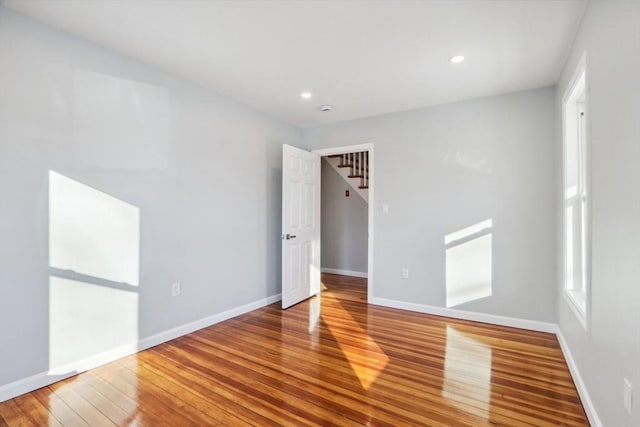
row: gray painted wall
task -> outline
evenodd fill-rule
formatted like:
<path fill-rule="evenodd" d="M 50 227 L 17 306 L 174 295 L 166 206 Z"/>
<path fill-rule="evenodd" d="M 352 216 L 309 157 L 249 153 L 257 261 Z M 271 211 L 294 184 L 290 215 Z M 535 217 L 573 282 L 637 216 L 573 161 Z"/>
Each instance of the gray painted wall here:
<path fill-rule="evenodd" d="M 485 219 L 493 219 L 493 296 L 457 307 L 465 310 L 546 321 L 558 321 L 604 425 L 639 425 L 640 326 L 640 194 L 636 189 L 640 178 L 640 122 L 637 118 L 640 66 L 639 2 L 593 2 L 588 10 L 556 94 L 552 89 L 541 89 L 304 130 L 304 143 L 309 149 L 367 142 L 375 143 L 376 174 L 375 251 L 376 296 L 443 307 L 445 290 L 445 235 Z M 140 208 L 140 268 L 138 337 L 142 338 L 279 292 L 280 280 L 280 219 L 280 144 L 300 145 L 301 132 L 239 104 L 144 65 L 0 8 L 0 237 L 0 367 L 0 386 L 49 369 L 49 280 L 53 273 L 48 266 L 48 173 L 51 169 Z M 557 279 L 561 263 L 558 253 L 560 187 L 558 101 L 582 51 L 589 54 L 589 89 L 591 116 L 593 240 L 593 297 L 591 331 L 585 333 L 564 302 Z M 139 137 L 122 142 L 118 124 L 131 131 L 132 122 L 112 113 L 96 123 L 81 115 L 75 104 L 92 98 L 92 82 L 138 90 L 142 100 L 131 97 L 126 111 L 143 110 L 133 127 Z M 632 418 L 622 408 L 622 378 L 626 376 L 637 386 Z M 172 299 L 169 284 L 180 280 L 183 295 Z M 400 280 L 400 268 L 410 268 L 410 280 Z M 389 215 L 379 213 L 382 202 L 391 205 Z M 156 120 L 165 113 L 168 121 Z"/>
<path fill-rule="evenodd" d="M 321 263 L 323 268 L 339 269 L 367 273 L 368 243 L 368 205 L 331 166 L 327 161 L 323 159 L 321 177 L 321 238 L 322 242 L 321 257 Z M 345 190 L 350 190 L 350 197 L 345 197 Z"/>
<path fill-rule="evenodd" d="M 399 113 L 308 129 L 303 132 L 307 146 L 312 149 L 361 143 L 374 143 L 375 208 L 374 212 L 374 296 L 408 302 L 438 306 L 445 306 L 445 271 L 446 253 L 444 239 L 448 234 L 488 219 L 492 219 L 492 296 L 460 305 L 458 309 L 526 319 L 554 322 L 556 315 L 556 236 L 555 200 L 556 188 L 555 146 L 557 142 L 555 131 L 555 92 L 552 87 L 431 108 Z M 401 280 L 401 267 L 409 267 L 410 279 Z M 390 211 L 386 216 L 381 213 L 382 203 L 389 203 Z"/>
<path fill-rule="evenodd" d="M 280 292 L 281 144 L 300 145 L 300 131 L 230 100 L 145 65 L 0 8 L 0 214 L 0 385 L 46 371 L 49 366 L 49 276 L 73 274 L 48 268 L 48 174 L 51 169 L 140 209 L 140 281 L 136 290 L 138 305 L 137 334 L 140 339 Z M 172 299 L 170 284 L 176 280 L 182 283 L 182 296 Z M 117 288 L 121 285 L 82 276 L 83 281 L 100 282 L 100 289 Z"/>
<path fill-rule="evenodd" d="M 562 268 L 559 268 L 558 291 L 558 322 L 604 426 L 640 426 L 640 160 L 640 121 L 639 117 L 640 83 L 640 1 L 592 1 L 585 15 L 558 87 L 556 106 L 560 109 L 561 99 L 583 52 L 587 54 L 587 90 L 591 156 L 592 278 L 591 331 L 586 333 L 562 296 Z M 628 416 L 623 407 L 623 377 L 629 378 L 635 387 L 634 414 Z M 558 230 L 562 230 L 561 201 L 561 182 L 558 186 Z M 561 158 L 561 132 L 558 128 L 557 157 Z M 562 267 L 562 259 L 558 257 L 558 266 Z"/>

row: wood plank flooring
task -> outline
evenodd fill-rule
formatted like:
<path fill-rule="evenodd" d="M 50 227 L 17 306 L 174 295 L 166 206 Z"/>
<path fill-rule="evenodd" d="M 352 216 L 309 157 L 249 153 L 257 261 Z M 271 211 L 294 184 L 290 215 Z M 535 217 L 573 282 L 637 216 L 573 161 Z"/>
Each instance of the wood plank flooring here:
<path fill-rule="evenodd" d="M 44 426 L 183 425 L 274 426 L 279 425 L 471 426 L 497 425 L 510 426 L 584 426 L 588 423 L 555 335 L 439 317 L 368 305 L 366 301 L 366 279 L 324 274 L 324 293 L 283 312 L 276 303 L 0 404 L 0 426 Z"/>

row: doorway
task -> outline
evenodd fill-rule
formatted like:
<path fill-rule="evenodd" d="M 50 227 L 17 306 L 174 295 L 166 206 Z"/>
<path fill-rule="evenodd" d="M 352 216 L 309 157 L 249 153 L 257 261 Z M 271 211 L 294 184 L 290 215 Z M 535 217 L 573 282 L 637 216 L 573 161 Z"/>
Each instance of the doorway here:
<path fill-rule="evenodd" d="M 366 207 L 367 224 L 366 227 L 366 288 L 367 302 L 371 302 L 373 294 L 374 277 L 373 273 L 374 223 L 374 156 L 374 144 L 370 143 L 320 149 L 311 151 L 322 157 L 345 155 L 357 155 L 354 153 L 360 153 L 367 152 L 366 157 L 368 169 L 366 172 L 368 199 Z M 335 271 L 331 269 L 325 269 L 322 271 L 340 274 L 346 274 L 357 277 L 362 277 L 365 275 L 359 275 L 357 270 L 346 273 L 339 270 Z M 353 189 L 349 189 L 349 197 L 361 197 L 353 193 Z M 348 276 L 344 276 L 346 280 L 339 280 L 342 282 L 349 282 Z M 362 278 L 356 281 L 362 282 Z M 324 241 L 320 243 L 324 246 Z M 346 195 L 341 196 L 346 198 Z"/>
<path fill-rule="evenodd" d="M 367 240 L 367 302 L 371 302 L 373 295 L 373 259 L 374 229 L 373 225 L 374 181 L 374 157 L 373 144 L 364 144 L 315 150 L 310 152 L 284 144 L 283 148 L 282 239 L 282 309 L 287 308 L 320 293 L 320 252 L 321 248 L 320 225 L 320 185 L 321 157 L 366 152 L 368 162 L 367 179 L 368 177 Z"/>

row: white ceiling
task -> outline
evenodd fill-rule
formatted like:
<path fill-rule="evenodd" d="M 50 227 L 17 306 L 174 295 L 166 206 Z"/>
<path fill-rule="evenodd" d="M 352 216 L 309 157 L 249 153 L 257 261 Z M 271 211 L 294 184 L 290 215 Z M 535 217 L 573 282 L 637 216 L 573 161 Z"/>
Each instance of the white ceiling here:
<path fill-rule="evenodd" d="M 481 0 L 442 1 L 379 1 L 333 0 L 315 1 L 89 0 L 6 0 L 4 4 L 12 9 L 127 55 L 135 57 L 299 126 L 341 121 L 549 85 L 556 83 L 586 3 L 580 0 L 485 1 Z M 467 61 L 458 65 L 449 64 L 448 57 L 463 54 Z M 333 104 L 333 112 L 321 113 L 317 107 L 324 103 Z M 314 95 L 309 101 L 299 98 L 302 91 L 309 91 Z"/>

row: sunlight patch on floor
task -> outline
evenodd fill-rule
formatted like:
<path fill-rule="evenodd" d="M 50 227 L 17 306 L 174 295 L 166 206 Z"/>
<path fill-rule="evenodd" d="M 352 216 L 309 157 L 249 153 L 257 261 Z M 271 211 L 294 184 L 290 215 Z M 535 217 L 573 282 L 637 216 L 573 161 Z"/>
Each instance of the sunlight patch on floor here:
<path fill-rule="evenodd" d="M 341 350 L 364 389 L 368 390 L 384 370 L 389 361 L 389 357 L 384 352 L 378 345 L 342 305 L 338 300 L 332 297 L 323 296 L 337 306 L 331 308 L 339 311 L 341 315 L 322 316 L 323 320 L 339 345 Z M 351 344 L 352 342 L 363 343 L 365 348 L 356 347 Z M 348 332 L 344 331 L 346 328 Z"/>

